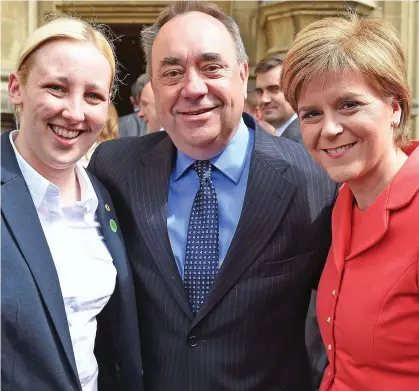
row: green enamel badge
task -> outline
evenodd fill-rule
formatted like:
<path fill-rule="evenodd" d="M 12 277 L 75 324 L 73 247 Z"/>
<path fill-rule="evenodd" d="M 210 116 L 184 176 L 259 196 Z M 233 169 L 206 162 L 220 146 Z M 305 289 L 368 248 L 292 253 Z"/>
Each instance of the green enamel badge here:
<path fill-rule="evenodd" d="M 110 227 L 113 232 L 117 232 L 117 225 L 115 221 L 116 220 L 111 219 L 110 222 Z"/>

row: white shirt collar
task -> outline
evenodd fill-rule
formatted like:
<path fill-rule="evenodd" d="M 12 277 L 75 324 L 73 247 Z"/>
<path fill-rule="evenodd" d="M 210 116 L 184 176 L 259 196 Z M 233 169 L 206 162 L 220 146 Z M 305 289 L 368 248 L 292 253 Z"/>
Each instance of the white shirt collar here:
<path fill-rule="evenodd" d="M 283 123 L 280 127 L 276 129 L 276 136 L 280 137 L 284 132 L 289 125 L 295 120 L 299 117 L 298 116 L 295 112 L 290 118 Z"/>
<path fill-rule="evenodd" d="M 38 211 L 42 204 L 42 203 L 49 188 L 54 189 L 59 192 L 59 190 L 57 186 L 38 173 L 34 168 L 27 163 L 18 151 L 14 143 L 14 139 L 18 136 L 19 130 L 15 130 L 10 133 L 9 138 L 15 154 L 18 164 L 29 190 L 35 206 Z M 89 177 L 80 162 L 77 162 L 75 166 L 76 175 L 80 185 L 81 195 L 81 201 L 76 201 L 75 204 L 86 207 L 86 213 L 91 212 L 93 215 L 96 211 L 98 206 L 98 200 L 92 184 Z"/>

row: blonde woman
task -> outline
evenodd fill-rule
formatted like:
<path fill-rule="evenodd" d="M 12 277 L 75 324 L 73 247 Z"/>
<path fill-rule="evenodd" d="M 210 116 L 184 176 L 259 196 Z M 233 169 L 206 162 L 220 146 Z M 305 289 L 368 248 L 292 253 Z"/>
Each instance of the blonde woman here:
<path fill-rule="evenodd" d="M 115 79 L 115 60 L 112 47 L 101 32 L 83 21 L 62 16 L 38 28 L 24 43 L 16 67 L 9 80 L 9 97 L 16 110 L 18 129 L 3 135 L 1 139 L 1 215 L 2 262 L 1 285 L 2 390 L 25 391 L 60 391 L 79 390 L 87 391 L 142 390 L 141 363 L 136 310 L 132 281 L 118 224 L 109 194 L 93 176 L 87 174 L 78 161 L 94 143 L 104 127 Z"/>
<path fill-rule="evenodd" d="M 314 22 L 299 33 L 292 45 L 283 66 L 282 85 L 286 98 L 299 115 L 303 139 L 311 155 L 328 173 L 332 179 L 342 184 L 332 217 L 332 244 L 318 289 L 317 312 L 322 337 L 328 353 L 329 365 L 324 374 L 320 391 L 419 391 L 419 275 L 418 271 L 419 247 L 419 153 L 418 142 L 410 142 L 406 125 L 411 110 L 411 100 L 407 84 L 405 60 L 396 30 L 381 20 L 371 18 L 359 19 L 352 14 L 346 18 L 331 18 Z"/>

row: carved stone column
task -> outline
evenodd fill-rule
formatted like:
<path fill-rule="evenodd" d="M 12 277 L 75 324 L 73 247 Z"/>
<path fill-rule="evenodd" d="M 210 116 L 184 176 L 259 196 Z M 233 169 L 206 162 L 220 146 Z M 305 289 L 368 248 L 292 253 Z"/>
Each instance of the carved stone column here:
<path fill-rule="evenodd" d="M 320 18 L 328 16 L 337 16 L 342 14 L 349 8 L 353 9 L 360 14 L 368 14 L 375 6 L 374 1 L 365 0 L 363 1 L 291 1 L 264 2 L 260 9 L 259 16 L 259 24 L 264 33 L 264 37 L 261 37 L 257 53 L 257 61 L 259 61 L 268 54 L 281 53 L 286 53 L 295 36 L 303 27 Z"/>
<path fill-rule="evenodd" d="M 411 89 L 413 101 L 413 107 L 411 119 L 409 124 L 409 128 L 414 139 L 419 139 L 419 38 L 419 1 L 381 1 L 377 2 L 377 8 L 374 12 L 375 15 L 391 22 L 399 32 L 402 45 L 406 57 L 408 76 L 408 81 Z"/>

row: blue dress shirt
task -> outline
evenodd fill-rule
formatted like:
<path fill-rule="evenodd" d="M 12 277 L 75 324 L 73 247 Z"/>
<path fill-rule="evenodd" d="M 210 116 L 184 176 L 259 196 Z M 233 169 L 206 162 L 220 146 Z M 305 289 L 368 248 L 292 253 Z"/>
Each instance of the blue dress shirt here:
<path fill-rule="evenodd" d="M 221 153 L 210 160 L 213 165 L 212 178 L 217 195 L 219 214 L 219 266 L 223 262 L 237 227 L 241 213 L 247 185 L 251 155 L 254 142 L 254 131 L 249 129 L 241 118 L 238 130 L 228 145 Z M 197 174 L 191 166 L 195 160 L 178 151 L 175 165 L 172 171 L 170 179 L 168 201 L 168 213 L 167 224 L 169 237 L 174 257 L 180 274 L 183 281 L 187 234 L 190 214 L 195 196 L 199 186 L 199 180 Z"/>

